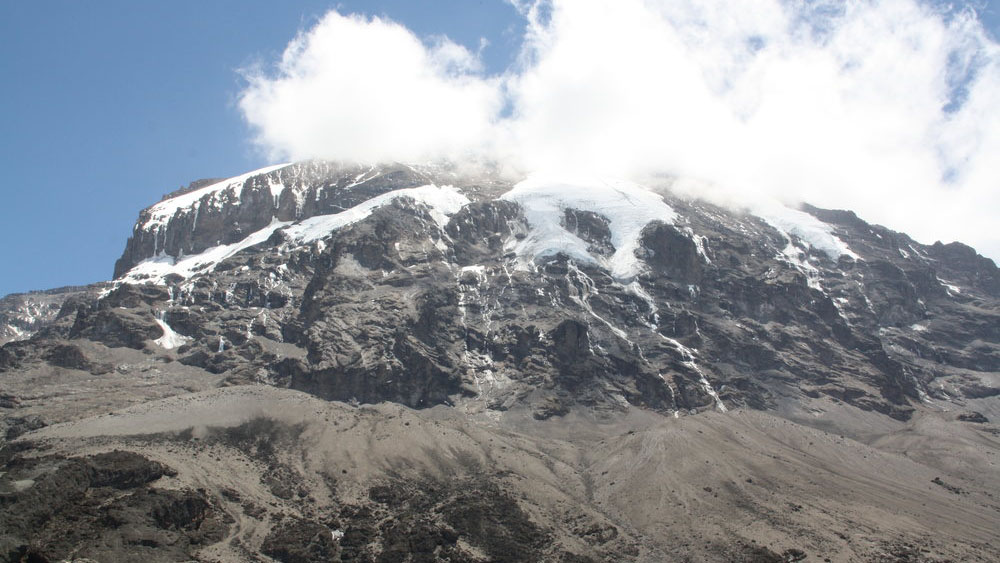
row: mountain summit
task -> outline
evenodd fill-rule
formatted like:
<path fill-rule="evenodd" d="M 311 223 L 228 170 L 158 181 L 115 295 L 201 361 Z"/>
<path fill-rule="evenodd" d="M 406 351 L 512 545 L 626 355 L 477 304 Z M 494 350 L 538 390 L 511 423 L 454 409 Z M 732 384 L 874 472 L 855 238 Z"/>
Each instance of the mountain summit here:
<path fill-rule="evenodd" d="M 118 558 L 309 561 L 790 561 L 804 559 L 916 561 L 996 559 L 1000 431 L 989 422 L 1000 417 L 1000 274 L 995 264 L 961 243 L 925 245 L 844 211 L 761 203 L 740 212 L 673 193 L 670 179 L 643 185 L 623 180 L 538 174 L 519 179 L 447 165 L 356 165 L 311 161 L 274 166 L 222 181 L 199 181 L 142 211 L 110 283 L 9 297 L 0 302 L 5 344 L 0 350 L 0 416 L 7 429 L 2 461 L 0 561 Z"/>

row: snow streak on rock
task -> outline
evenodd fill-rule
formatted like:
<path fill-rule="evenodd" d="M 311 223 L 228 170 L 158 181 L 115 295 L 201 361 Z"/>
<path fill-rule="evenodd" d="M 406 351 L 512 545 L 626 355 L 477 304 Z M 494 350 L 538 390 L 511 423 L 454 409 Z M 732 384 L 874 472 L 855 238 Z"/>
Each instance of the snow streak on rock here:
<path fill-rule="evenodd" d="M 173 349 L 178 348 L 191 340 L 191 339 L 176 332 L 165 322 L 165 312 L 159 311 L 156 316 L 156 322 L 163 331 L 163 336 L 155 340 L 155 343 L 166 349 Z"/>
<path fill-rule="evenodd" d="M 832 227 L 807 213 L 775 203 L 758 205 L 752 212 L 764 220 L 792 241 L 787 235 L 791 234 L 799 238 L 806 244 L 826 254 L 830 259 L 835 261 L 844 255 L 858 260 L 858 255 L 852 251 L 847 245 L 833 234 Z"/>

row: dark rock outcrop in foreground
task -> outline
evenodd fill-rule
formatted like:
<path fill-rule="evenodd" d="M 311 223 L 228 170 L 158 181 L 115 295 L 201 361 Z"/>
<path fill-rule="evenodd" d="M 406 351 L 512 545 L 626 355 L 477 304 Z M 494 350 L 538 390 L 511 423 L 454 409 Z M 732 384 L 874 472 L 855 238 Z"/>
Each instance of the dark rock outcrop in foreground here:
<path fill-rule="evenodd" d="M 110 283 L 0 299 L 0 392 L 0 560 L 411 561 L 598 561 L 993 560 L 1000 557 L 1000 467 L 1000 270 L 960 243 L 924 245 L 846 212 L 812 208 L 737 212 L 671 195 L 668 184 L 646 190 L 630 184 L 518 184 L 495 174 L 401 165 L 366 167 L 307 161 L 230 180 L 195 183 L 142 212 Z"/>
<path fill-rule="evenodd" d="M 215 509 L 204 491 L 161 489 L 152 485 L 159 479 L 176 475 L 175 470 L 131 452 L 114 451 L 106 453 L 65 459 L 56 458 L 12 456 L 4 461 L 5 485 L 13 485 L 13 491 L 5 491 L 1 498 L 5 509 L 0 516 L 0 557 L 13 561 L 56 561 L 84 557 L 98 561 L 120 560 L 126 552 L 133 558 L 154 561 L 174 561 L 188 559 L 198 547 L 217 542 L 225 538 L 228 528 L 223 513 Z"/>

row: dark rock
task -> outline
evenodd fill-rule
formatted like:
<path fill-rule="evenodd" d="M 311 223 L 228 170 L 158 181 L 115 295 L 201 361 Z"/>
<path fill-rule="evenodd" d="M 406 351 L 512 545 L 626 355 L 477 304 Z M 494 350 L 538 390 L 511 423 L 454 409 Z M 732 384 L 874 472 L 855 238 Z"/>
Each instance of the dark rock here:
<path fill-rule="evenodd" d="M 614 253 L 615 249 L 611 239 L 610 221 L 605 217 L 593 212 L 576 209 L 566 209 L 564 215 L 562 224 L 566 230 L 588 243 L 588 251 L 597 255 L 609 256 Z"/>
<path fill-rule="evenodd" d="M 91 361 L 79 346 L 74 344 L 57 344 L 43 354 L 42 358 L 50 364 L 56 366 L 69 369 L 75 369 L 89 372 L 94 375 L 99 375 L 108 373 L 113 369 L 111 365 Z"/>
<path fill-rule="evenodd" d="M 224 536 L 227 528 L 208 498 L 200 492 L 156 489 L 148 485 L 163 476 L 175 474 L 170 468 L 131 452 L 114 451 L 80 458 L 71 458 L 58 463 L 55 469 L 45 474 L 32 486 L 22 491 L 7 495 L 2 499 L 5 509 L 0 514 L 0 528 L 4 535 L 0 540 L 18 560 L 57 561 L 67 559 L 123 560 L 133 558 L 140 553 L 151 561 L 189 560 L 196 546 L 219 542 Z M 6 461 L 6 469 L 36 462 L 22 460 L 16 455 Z"/>
<path fill-rule="evenodd" d="M 462 543 L 473 546 L 492 561 L 524 561 L 545 560 L 552 536 L 531 521 L 515 500 L 487 478 L 474 475 L 452 481 L 415 481 L 398 479 L 370 488 L 369 499 L 389 509 L 374 511 L 366 507 L 346 506 L 340 511 L 339 518 L 343 533 L 339 542 L 342 560 L 362 558 L 368 553 L 379 552 L 379 561 L 433 560 L 433 553 L 445 560 L 470 562 L 478 560 L 461 548 Z M 602 532 L 605 537 L 611 532 Z"/>
<path fill-rule="evenodd" d="M 142 285 L 123 283 L 98 302 L 100 309 L 108 309 L 123 308 L 130 309 L 157 304 L 170 299 L 170 295 L 166 288 L 149 285 Z"/>
<path fill-rule="evenodd" d="M 174 470 L 160 463 L 151 461 L 136 453 L 124 451 L 114 451 L 109 453 L 97 454 L 85 459 L 89 475 L 90 487 L 112 487 L 118 489 L 131 489 L 156 480 L 163 476 L 172 476 L 177 474 Z"/>
<path fill-rule="evenodd" d="M 945 482 L 939 477 L 935 477 L 931 482 L 945 489 L 954 494 L 965 494 L 964 490 L 956 486 L 951 485 Z"/>
<path fill-rule="evenodd" d="M 554 416 L 563 416 L 569 412 L 569 407 L 561 402 L 557 397 L 548 397 L 543 403 L 537 406 L 532 414 L 536 420 L 546 420 Z"/>
<path fill-rule="evenodd" d="M 994 387 L 977 382 L 966 382 L 961 385 L 961 390 L 964 396 L 971 398 L 983 398 L 994 397 L 1000 395 L 1000 388 Z"/>
<path fill-rule="evenodd" d="M 588 326 L 573 319 L 568 319 L 563 321 L 552 331 L 551 338 L 553 342 L 553 351 L 557 359 L 566 363 L 574 363 L 590 354 L 590 343 Z"/>
<path fill-rule="evenodd" d="M 28 432 L 40 429 L 47 425 L 43 419 L 37 415 L 30 415 L 22 417 L 10 417 L 3 421 L 7 423 L 6 438 L 9 442 Z"/>
<path fill-rule="evenodd" d="M 980 424 L 985 424 L 989 422 L 988 418 L 982 414 L 978 412 L 974 412 L 962 413 L 957 416 L 957 419 L 964 422 L 968 422 Z"/>
<path fill-rule="evenodd" d="M 70 333 L 71 338 L 87 338 L 104 344 L 110 347 L 125 347 L 137 349 L 145 348 L 146 341 L 156 339 L 163 335 L 163 331 L 157 324 L 151 313 L 147 312 L 135 312 L 125 309 L 111 309 L 103 308 L 98 310 L 79 314 Z"/>
<path fill-rule="evenodd" d="M 293 518 L 284 522 L 270 532 L 261 546 L 261 553 L 283 563 L 321 563 L 335 560 L 339 552 L 339 546 L 333 541 L 332 531 L 321 524 L 298 518 Z"/>
<path fill-rule="evenodd" d="M 702 277 L 703 262 L 698 252 L 698 247 L 691 237 L 681 232 L 675 226 L 655 221 L 644 229 L 640 243 L 642 247 L 648 250 L 647 262 L 658 272 L 680 283 L 691 284 L 698 284 Z"/>

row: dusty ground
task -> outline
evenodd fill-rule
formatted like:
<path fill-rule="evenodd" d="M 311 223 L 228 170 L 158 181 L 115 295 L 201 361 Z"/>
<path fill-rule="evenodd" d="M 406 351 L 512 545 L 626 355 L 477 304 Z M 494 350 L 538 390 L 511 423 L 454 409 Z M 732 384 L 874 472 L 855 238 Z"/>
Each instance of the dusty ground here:
<path fill-rule="evenodd" d="M 114 373 L 99 378 L 100 384 L 68 374 L 49 380 L 27 376 L 13 384 L 36 388 L 37 405 L 29 399 L 21 410 L 43 413 L 55 424 L 24 434 L 6 446 L 20 450 L 0 483 L 8 493 L 38 486 L 61 460 L 119 450 L 134 452 L 173 470 L 147 485 L 159 491 L 198 492 L 211 507 L 200 516 L 225 528 L 221 541 L 203 534 L 191 541 L 190 556 L 203 561 L 268 561 L 262 550 L 282 561 L 359 560 L 410 560 L 699 561 L 825 561 L 994 561 L 1000 559 L 1000 469 L 997 465 L 1000 438 L 992 425 L 957 420 L 953 413 L 924 412 L 906 424 L 840 404 L 816 402 L 808 412 L 784 413 L 791 419 L 749 410 L 670 418 L 636 408 L 620 412 L 577 411 L 541 422 L 520 411 L 470 413 L 449 406 L 417 411 L 393 404 L 357 407 L 267 386 L 208 387 L 210 382 L 185 382 L 182 368 L 174 381 L 116 379 Z M 153 561 L 159 540 L 82 538 L 74 557 L 102 554 L 108 560 L 144 552 Z M 425 560 L 414 557 L 420 538 L 434 538 Z M 285 547 L 307 544 L 310 550 L 296 552 Z"/>

